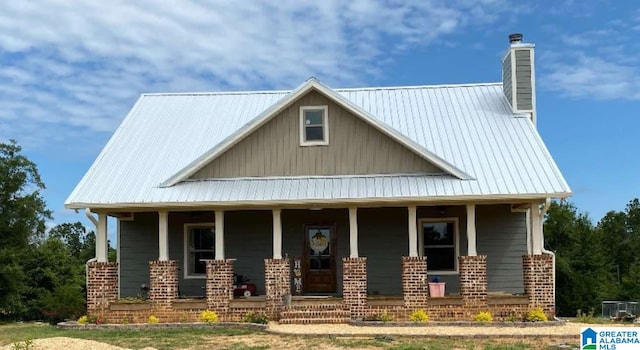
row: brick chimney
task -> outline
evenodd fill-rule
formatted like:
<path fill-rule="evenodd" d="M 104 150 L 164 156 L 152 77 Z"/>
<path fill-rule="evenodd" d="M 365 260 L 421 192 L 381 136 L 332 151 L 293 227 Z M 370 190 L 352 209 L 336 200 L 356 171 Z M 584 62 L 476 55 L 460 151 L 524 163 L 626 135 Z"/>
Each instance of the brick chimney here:
<path fill-rule="evenodd" d="M 529 113 L 535 126 L 536 123 L 536 116 L 535 107 L 536 103 L 535 86 L 534 44 L 527 43 L 523 43 L 523 35 L 520 33 L 514 33 L 509 35 L 509 47 L 502 59 L 502 71 L 503 91 L 512 109 L 513 113 Z"/>

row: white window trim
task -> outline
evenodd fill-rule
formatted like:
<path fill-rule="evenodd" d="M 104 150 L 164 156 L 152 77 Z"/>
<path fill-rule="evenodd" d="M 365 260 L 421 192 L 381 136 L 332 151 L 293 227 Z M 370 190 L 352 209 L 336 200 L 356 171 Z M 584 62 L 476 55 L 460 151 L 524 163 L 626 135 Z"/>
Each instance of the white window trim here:
<path fill-rule="evenodd" d="M 206 274 L 189 274 L 188 269 L 189 250 L 188 241 L 188 234 L 190 228 L 199 227 L 213 228 L 215 230 L 215 222 L 204 222 L 202 223 L 188 223 L 184 224 L 183 235 L 184 238 L 183 243 L 184 248 L 183 251 L 183 279 L 206 279 Z M 214 255 L 215 253 L 215 246 L 214 248 Z M 214 239 L 214 245 L 215 243 L 215 237 Z"/>
<path fill-rule="evenodd" d="M 443 217 L 441 218 L 420 218 L 418 221 L 418 243 L 419 251 L 418 253 L 420 257 L 424 257 L 424 237 L 423 224 L 426 223 L 451 222 L 454 224 L 454 249 L 455 253 L 454 270 L 429 270 L 428 259 L 427 262 L 427 273 L 430 275 L 454 275 L 459 274 L 458 258 L 460 255 L 459 249 L 460 247 L 460 242 L 459 217 Z"/>
<path fill-rule="evenodd" d="M 299 129 L 300 139 L 300 146 L 324 146 L 329 145 L 329 136 L 328 113 L 328 105 L 321 105 L 317 106 L 300 106 L 299 118 L 300 130 Z M 323 110 L 323 141 L 305 141 L 305 132 L 304 115 L 306 110 Z"/>

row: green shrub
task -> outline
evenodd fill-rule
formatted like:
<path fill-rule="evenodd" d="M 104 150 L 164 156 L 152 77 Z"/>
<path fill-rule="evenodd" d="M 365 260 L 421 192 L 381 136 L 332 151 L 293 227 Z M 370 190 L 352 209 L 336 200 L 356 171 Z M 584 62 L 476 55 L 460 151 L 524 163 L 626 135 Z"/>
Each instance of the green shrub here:
<path fill-rule="evenodd" d="M 592 307 L 588 313 L 583 313 L 581 309 L 577 310 L 576 319 L 577 322 L 584 323 L 593 323 L 594 321 L 594 315 L 595 311 Z"/>
<path fill-rule="evenodd" d="M 244 314 L 242 321 L 245 322 L 250 323 L 267 324 L 269 321 L 268 316 L 263 312 L 248 312 Z"/>
<path fill-rule="evenodd" d="M 154 315 L 150 315 L 148 318 L 148 323 L 153 324 L 157 324 L 159 321 L 158 317 L 157 317 Z"/>
<path fill-rule="evenodd" d="M 217 313 L 214 311 L 206 310 L 201 313 L 200 318 L 201 322 L 205 322 L 210 324 L 218 322 L 219 319 Z"/>
<path fill-rule="evenodd" d="M 530 322 L 545 322 L 548 320 L 547 316 L 540 306 L 539 307 L 529 310 L 529 311 L 527 315 L 526 320 Z"/>
<path fill-rule="evenodd" d="M 473 319 L 475 322 L 484 323 L 492 322 L 492 316 L 490 312 L 488 311 L 482 311 L 475 315 Z"/>
<path fill-rule="evenodd" d="M 393 321 L 393 317 L 389 314 L 387 310 L 383 310 L 382 312 L 376 312 L 369 315 L 364 318 L 365 321 L 375 321 L 388 322 Z"/>
<path fill-rule="evenodd" d="M 78 324 L 87 324 L 88 322 L 88 318 L 85 314 L 84 316 L 81 316 L 77 321 Z"/>
<path fill-rule="evenodd" d="M 12 349 L 15 350 L 32 350 L 33 348 L 33 341 L 30 339 L 28 339 L 23 342 L 16 342 L 12 344 Z"/>
<path fill-rule="evenodd" d="M 522 317 L 515 312 L 511 312 L 505 319 L 505 321 L 510 322 L 515 322 L 522 321 Z"/>
<path fill-rule="evenodd" d="M 414 322 L 418 322 L 420 323 L 429 321 L 429 317 L 428 313 L 421 309 L 418 309 L 413 312 L 410 316 L 410 321 Z"/>

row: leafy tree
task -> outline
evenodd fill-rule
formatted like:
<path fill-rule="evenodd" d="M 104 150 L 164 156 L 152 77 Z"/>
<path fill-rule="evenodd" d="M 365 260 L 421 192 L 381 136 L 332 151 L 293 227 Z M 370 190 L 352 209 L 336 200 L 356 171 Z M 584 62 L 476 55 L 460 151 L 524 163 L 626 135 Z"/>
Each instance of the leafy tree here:
<path fill-rule="evenodd" d="M 20 265 L 21 258 L 30 248 L 30 243 L 42 236 L 45 231 L 45 220 L 51 218 L 51 213 L 47 208 L 40 192 L 45 186 L 40 177 L 35 164 L 21 154 L 22 149 L 13 139 L 6 143 L 0 143 L 0 313 L 14 313 L 20 309 L 19 294 L 24 285 L 25 274 Z"/>
<path fill-rule="evenodd" d="M 607 268 L 605 256 L 599 248 L 598 237 L 588 216 L 578 212 L 573 204 L 566 202 L 553 202 L 548 210 L 544 226 L 545 240 L 549 248 L 556 252 L 556 307 L 559 315 L 574 316 L 578 309 L 586 310 L 597 307 L 605 294 L 610 275 Z"/>
<path fill-rule="evenodd" d="M 600 248 L 604 251 L 609 264 L 612 268 L 611 272 L 615 277 L 615 283 L 608 287 L 612 292 L 608 299 L 621 300 L 640 300 L 640 257 L 637 255 L 640 250 L 640 202 L 637 198 L 630 201 L 627 205 L 624 211 L 609 211 L 598 224 L 597 228 L 600 238 Z"/>
<path fill-rule="evenodd" d="M 25 281 L 26 287 L 22 294 L 23 304 L 25 308 L 21 318 L 28 319 L 45 319 L 55 323 L 66 318 L 75 318 L 83 313 L 85 306 L 85 297 L 83 292 L 84 284 L 84 266 L 80 261 L 78 255 L 73 253 L 73 247 L 69 245 L 58 236 L 49 236 L 48 238 L 36 243 L 32 252 L 23 258 L 23 269 L 29 273 L 29 279 Z"/>

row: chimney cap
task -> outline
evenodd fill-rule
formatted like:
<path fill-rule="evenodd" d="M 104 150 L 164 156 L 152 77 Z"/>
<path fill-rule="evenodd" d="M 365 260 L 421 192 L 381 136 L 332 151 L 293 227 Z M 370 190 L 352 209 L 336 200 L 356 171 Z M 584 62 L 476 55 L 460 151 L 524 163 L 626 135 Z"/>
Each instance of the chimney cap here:
<path fill-rule="evenodd" d="M 511 33 L 513 34 L 509 34 L 509 43 L 512 44 L 518 43 L 522 42 L 523 36 L 523 34 L 521 33 Z"/>

